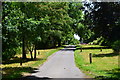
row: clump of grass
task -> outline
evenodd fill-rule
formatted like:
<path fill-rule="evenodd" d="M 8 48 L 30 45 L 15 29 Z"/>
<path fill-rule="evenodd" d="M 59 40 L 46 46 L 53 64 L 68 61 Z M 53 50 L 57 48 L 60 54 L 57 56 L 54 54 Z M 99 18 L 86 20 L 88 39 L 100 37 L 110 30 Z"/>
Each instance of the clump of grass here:
<path fill-rule="evenodd" d="M 86 74 L 91 76 L 92 77 L 102 76 L 104 78 L 119 78 L 120 74 L 120 72 L 118 72 L 117 70 L 120 70 L 116 68 L 118 68 L 118 55 L 114 54 L 112 49 L 102 49 L 102 51 L 99 50 L 101 49 L 83 49 L 81 53 L 80 50 L 76 50 L 74 56 L 75 54 L 75 60 L 76 64 L 79 68 L 83 70 L 83 72 L 87 73 Z M 88 47 L 100 47 L 102 46 L 96 45 L 82 45 L 83 48 Z M 93 63 L 91 64 L 90 65 L 89 58 L 89 53 L 92 53 L 93 57 L 92 58 Z M 115 74 L 115 71 L 117 71 L 117 72 Z"/>

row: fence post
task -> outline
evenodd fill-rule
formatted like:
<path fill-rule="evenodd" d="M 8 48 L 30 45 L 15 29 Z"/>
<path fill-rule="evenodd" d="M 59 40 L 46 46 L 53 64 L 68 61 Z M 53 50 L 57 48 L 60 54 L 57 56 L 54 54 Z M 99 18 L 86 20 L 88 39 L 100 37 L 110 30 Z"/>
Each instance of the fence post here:
<path fill-rule="evenodd" d="M 89 54 L 90 64 L 92 63 L 92 53 Z"/>
<path fill-rule="evenodd" d="M 39 50 L 38 52 L 38 56 L 40 54 Z"/>
<path fill-rule="evenodd" d="M 20 66 L 22 66 L 22 58 L 20 56 Z"/>
<path fill-rule="evenodd" d="M 100 50 L 102 53 L 102 48 Z"/>
<path fill-rule="evenodd" d="M 118 56 L 118 67 L 120 67 L 120 51 L 119 49 Z"/>
<path fill-rule="evenodd" d="M 82 53 L 82 48 L 80 49 L 81 51 Z"/>

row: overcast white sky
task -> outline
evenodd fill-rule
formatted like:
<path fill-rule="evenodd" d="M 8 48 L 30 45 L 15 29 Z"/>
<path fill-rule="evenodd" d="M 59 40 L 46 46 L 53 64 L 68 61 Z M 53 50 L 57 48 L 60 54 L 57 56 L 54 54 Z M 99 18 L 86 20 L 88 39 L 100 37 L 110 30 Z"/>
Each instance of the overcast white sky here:
<path fill-rule="evenodd" d="M 80 40 L 80 37 L 76 34 L 74 34 L 74 38 Z"/>

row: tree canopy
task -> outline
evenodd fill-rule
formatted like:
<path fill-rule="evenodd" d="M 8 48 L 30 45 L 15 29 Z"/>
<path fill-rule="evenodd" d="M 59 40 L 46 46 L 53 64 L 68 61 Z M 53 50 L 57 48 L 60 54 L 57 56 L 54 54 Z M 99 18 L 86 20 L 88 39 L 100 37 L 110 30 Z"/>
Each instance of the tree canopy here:
<path fill-rule="evenodd" d="M 32 51 L 37 49 L 38 48 L 48 48 L 52 47 L 61 46 L 62 44 L 66 44 L 67 41 L 71 42 L 69 43 L 74 43 L 75 40 L 73 35 L 77 32 L 78 32 L 77 27 L 83 27 L 80 25 L 78 26 L 82 20 L 83 16 L 82 12 L 80 9 L 82 6 L 82 4 L 80 3 L 59 2 L 39 2 L 35 3 L 27 2 L 3 2 L 3 13 L 2 17 L 3 35 L 2 40 L 3 38 L 3 48 L 4 46 L 3 53 L 3 59 L 12 57 L 13 56 L 16 54 L 16 50 L 18 47 L 22 47 L 22 57 L 25 58 L 26 58 L 26 49 L 28 49 L 29 50 L 31 54 L 31 58 L 33 58 L 32 53 Z M 36 59 L 36 54 L 35 57 Z M 74 10 L 76 11 L 73 11 Z"/>
<path fill-rule="evenodd" d="M 101 39 L 104 45 L 108 44 L 110 45 L 116 42 L 114 41 L 120 40 L 120 31 L 119 33 L 120 27 L 120 4 L 119 2 L 115 2 L 111 3 L 107 2 L 103 3 L 104 2 L 86 2 L 82 3 L 70 2 L 3 2 L 2 5 L 3 5 L 2 18 L 2 36 L 3 48 L 2 52 L 3 56 L 3 59 L 9 59 L 15 55 L 18 48 L 22 48 L 22 58 L 26 59 L 26 54 L 28 49 L 31 55 L 31 59 L 36 58 L 36 49 L 43 48 L 50 48 L 63 45 L 64 44 L 75 44 L 80 42 L 74 38 L 74 34 L 78 34 L 80 37 L 80 41 L 89 42 L 94 40 L 99 37 L 99 42 L 102 42 L 100 41 Z M 32 54 L 32 53 L 34 49 L 35 53 L 34 51 L 34 58 Z"/>
<path fill-rule="evenodd" d="M 119 23 L 120 21 L 119 22 L 120 18 L 120 3 L 118 2 L 111 2 L 113 3 L 109 2 L 93 2 L 89 3 L 87 2 L 83 5 L 86 7 L 85 14 L 85 18 L 86 22 L 85 20 L 86 25 L 89 25 L 89 27 L 93 32 L 94 30 L 94 32 L 97 37 L 101 37 L 101 35 L 110 46 L 114 41 L 119 40 L 120 40 L 120 31 L 119 33 L 120 29 Z"/>

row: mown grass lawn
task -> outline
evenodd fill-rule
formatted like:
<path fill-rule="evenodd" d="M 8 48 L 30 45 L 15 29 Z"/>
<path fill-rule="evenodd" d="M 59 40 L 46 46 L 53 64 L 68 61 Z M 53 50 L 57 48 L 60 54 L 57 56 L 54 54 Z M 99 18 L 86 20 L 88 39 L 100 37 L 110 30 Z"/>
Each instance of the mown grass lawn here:
<path fill-rule="evenodd" d="M 82 49 L 83 47 L 82 53 L 80 49 L 79 50 L 80 46 L 76 47 L 79 49 L 76 50 L 74 56 L 75 54 L 75 61 L 77 66 L 84 72 L 88 75 L 94 78 L 95 77 L 97 79 L 112 79 L 119 78 L 120 74 L 120 69 L 118 69 L 118 54 L 113 53 L 113 50 L 111 49 L 105 49 L 104 46 L 94 45 L 81 45 Z M 89 53 L 92 53 L 92 64 L 90 64 L 89 57 Z M 102 51 L 99 49 L 103 48 Z"/>
<path fill-rule="evenodd" d="M 4 79 L 5 78 L 9 78 L 13 79 L 14 78 L 18 78 L 29 75 L 35 71 L 33 70 L 35 70 L 46 61 L 49 56 L 54 53 L 63 48 L 61 47 L 59 48 L 51 49 L 37 50 L 37 59 L 32 61 L 28 60 L 27 61 L 23 61 L 22 66 L 20 66 L 20 59 L 21 55 L 19 54 L 15 55 L 15 57 L 6 62 L 3 62 L 2 66 L 1 64 L 2 72 L 2 78 Z M 30 54 L 27 54 L 27 58 L 30 58 Z M 38 50 L 40 52 L 38 55 Z"/>

